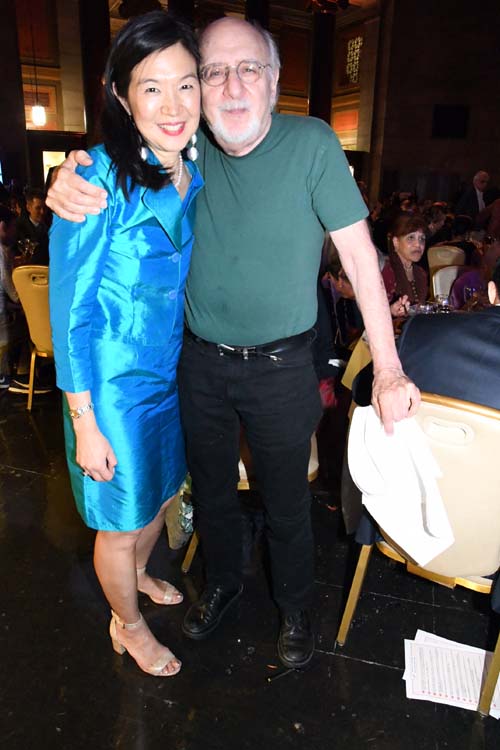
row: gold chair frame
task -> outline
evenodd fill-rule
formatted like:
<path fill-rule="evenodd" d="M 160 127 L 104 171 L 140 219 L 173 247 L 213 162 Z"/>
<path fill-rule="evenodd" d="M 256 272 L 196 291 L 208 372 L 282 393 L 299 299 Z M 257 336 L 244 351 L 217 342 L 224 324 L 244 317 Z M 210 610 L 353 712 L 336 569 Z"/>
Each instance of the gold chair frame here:
<path fill-rule="evenodd" d="M 27 410 L 31 412 L 34 388 L 36 357 L 49 358 L 54 358 L 51 335 L 48 294 L 48 266 L 27 265 L 14 268 L 12 278 L 26 317 L 31 341 L 31 354 L 28 393 Z"/>
<path fill-rule="evenodd" d="M 408 572 L 453 589 L 456 585 L 468 588 L 480 593 L 491 593 L 492 580 L 481 576 L 448 576 L 432 570 L 433 560 L 423 569 L 406 556 L 385 533 L 383 529 L 379 529 L 385 540 L 376 543 L 378 550 L 386 556 L 395 561 L 406 565 Z M 336 644 L 341 647 L 345 644 L 349 630 L 357 605 L 373 548 L 373 545 L 362 545 L 354 575 L 336 639 Z M 436 405 L 485 418 L 494 424 L 500 422 L 500 411 L 458 400 L 427 393 L 422 393 L 423 404 Z M 491 702 L 500 671 L 500 634 L 499 634 L 492 659 L 480 695 L 478 710 L 481 715 L 488 716 Z M 466 472 L 474 472 L 474 466 L 465 466 Z M 446 552 L 435 559 L 440 560 Z M 500 553 L 497 566 L 500 565 Z"/>

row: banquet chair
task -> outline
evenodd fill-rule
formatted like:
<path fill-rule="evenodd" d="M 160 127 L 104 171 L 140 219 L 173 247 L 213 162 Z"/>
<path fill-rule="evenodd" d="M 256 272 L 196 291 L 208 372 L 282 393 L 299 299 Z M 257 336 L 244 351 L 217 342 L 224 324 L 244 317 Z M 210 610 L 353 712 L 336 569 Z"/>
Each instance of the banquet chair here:
<path fill-rule="evenodd" d="M 252 471 L 250 450 L 243 431 L 240 432 L 240 458 L 238 467 L 239 471 L 239 479 L 237 487 L 238 490 L 245 490 L 256 489 L 257 487 Z M 199 543 L 198 531 L 194 530 L 185 556 L 181 566 L 182 573 L 187 573 L 190 569 L 195 554 Z M 317 477 L 319 466 L 316 437 L 314 433 L 311 439 L 311 451 L 308 468 L 308 481 L 311 482 Z"/>
<path fill-rule="evenodd" d="M 444 295 L 448 296 L 450 292 L 453 283 L 457 277 L 462 266 L 458 265 L 450 265 L 438 269 L 432 277 L 432 289 L 434 299 L 438 295 Z"/>
<path fill-rule="evenodd" d="M 429 268 L 430 294 L 433 295 L 433 278 L 435 273 L 441 268 L 453 265 L 463 266 L 465 263 L 465 253 L 461 248 L 454 246 L 436 245 L 429 248 L 427 252 L 427 257 Z"/>
<path fill-rule="evenodd" d="M 437 482 L 452 527 L 455 540 L 453 544 L 423 567 L 416 565 L 398 544 L 397 539 L 391 539 L 382 528 L 378 529 L 384 540 L 376 543 L 379 551 L 393 560 L 405 564 L 407 571 L 448 587 L 462 586 L 481 593 L 490 593 L 492 589 L 491 575 L 500 568 L 500 476 L 496 459 L 496 448 L 500 440 L 500 411 L 451 398 L 423 393 L 421 406 L 416 417 L 443 475 Z M 353 618 L 374 544 L 363 544 L 336 639 L 336 643 L 341 647 L 345 644 L 351 622 Z M 481 692 L 478 711 L 487 716 L 500 669 L 500 636 Z"/>
<path fill-rule="evenodd" d="M 353 382 L 359 373 L 372 359 L 369 346 L 361 335 L 354 347 L 341 381 L 343 386 L 352 391 L 353 386 Z"/>
<path fill-rule="evenodd" d="M 430 247 L 427 252 L 429 267 L 431 274 L 435 273 L 440 268 L 452 265 L 464 265 L 465 261 L 465 254 L 464 250 L 458 247 L 450 245 L 444 245 L 442 246 L 436 245 Z"/>
<path fill-rule="evenodd" d="M 53 358 L 53 352 L 49 314 L 48 285 L 48 266 L 25 265 L 15 268 L 12 275 L 13 282 L 17 292 L 26 317 L 31 341 L 31 356 L 29 378 L 27 410 L 31 411 L 33 398 L 36 357 Z"/>

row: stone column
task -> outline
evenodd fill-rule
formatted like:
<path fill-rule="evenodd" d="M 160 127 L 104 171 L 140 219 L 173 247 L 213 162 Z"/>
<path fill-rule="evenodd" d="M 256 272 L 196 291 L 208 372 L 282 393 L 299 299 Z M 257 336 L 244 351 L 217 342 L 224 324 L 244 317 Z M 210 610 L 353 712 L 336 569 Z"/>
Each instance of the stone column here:
<path fill-rule="evenodd" d="M 80 47 L 80 32 L 78 22 L 78 0 L 57 0 L 57 16 L 60 69 L 64 119 L 63 130 L 68 131 L 85 132 L 85 119 L 82 78 L 82 51 Z"/>
<path fill-rule="evenodd" d="M 376 65 L 374 63 L 378 58 L 378 48 L 380 20 L 377 16 L 364 23 L 360 68 L 360 93 L 359 116 L 357 143 L 357 150 L 370 152 L 375 90 Z"/>
<path fill-rule="evenodd" d="M 89 146 L 98 141 L 98 122 L 102 97 L 102 79 L 110 43 L 110 22 L 108 0 L 80 0 L 80 27 L 82 58 L 82 73 L 84 93 L 86 128 L 89 138 Z"/>
<path fill-rule="evenodd" d="M 12 0 L 0 0 L 0 17 L 2 21 L 0 25 L 0 67 L 2 71 L 2 81 L 0 87 L 0 160 L 2 167 L 4 184 L 8 184 L 11 179 L 16 178 L 22 186 L 27 183 L 28 177 L 27 142 L 21 67 L 19 54 L 15 4 Z"/>
<path fill-rule="evenodd" d="M 377 64 L 374 92 L 374 99 L 376 103 L 373 116 L 370 153 L 369 197 L 372 202 L 378 198 L 382 177 L 382 169 L 386 118 L 387 96 L 390 65 L 392 32 L 395 6 L 394 0 L 384 0 L 381 4 L 381 17 L 379 33 Z"/>
<path fill-rule="evenodd" d="M 313 37 L 311 69 L 309 92 L 309 115 L 322 119 L 329 124 L 331 123 L 331 111 L 333 80 L 333 73 L 334 59 L 333 55 L 335 27 L 335 15 L 331 13 L 315 12 L 313 18 Z"/>

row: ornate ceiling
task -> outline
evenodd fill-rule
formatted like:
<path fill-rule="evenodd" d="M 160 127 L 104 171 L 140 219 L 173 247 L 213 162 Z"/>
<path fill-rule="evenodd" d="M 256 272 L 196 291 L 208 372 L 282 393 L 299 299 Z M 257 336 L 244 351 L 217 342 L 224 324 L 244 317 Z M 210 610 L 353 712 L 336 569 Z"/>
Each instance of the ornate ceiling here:
<path fill-rule="evenodd" d="M 155 4 L 155 0 L 109 0 L 110 18 L 120 20 L 122 17 L 119 12 L 120 5 L 123 5 L 132 7 L 137 6 L 137 7 L 144 6 L 145 11 L 153 8 Z M 158 4 L 166 8 L 168 5 L 168 0 L 157 0 L 156 4 Z M 147 7 L 151 5 L 151 8 Z"/>
<path fill-rule="evenodd" d="M 295 25 L 307 27 L 311 22 L 311 15 L 308 11 L 312 0 L 270 0 L 271 16 L 278 18 L 286 18 Z M 168 8 L 168 0 L 108 0 L 110 13 L 112 37 L 114 36 L 124 23 L 124 19 L 120 12 L 121 6 L 132 15 L 138 12 L 145 12 L 156 7 Z M 245 0 L 194 0 L 201 18 L 204 18 L 205 22 L 221 15 L 221 11 L 227 14 L 243 15 L 245 10 Z M 359 20 L 368 13 L 370 15 L 375 12 L 380 4 L 380 0 L 350 0 L 350 6 L 347 11 L 343 11 L 337 15 L 338 27 Z"/>
<path fill-rule="evenodd" d="M 119 9 L 122 4 L 126 6 L 143 6 L 147 9 L 147 5 L 154 5 L 156 3 L 166 8 L 168 7 L 168 0 L 109 0 L 110 17 L 119 21 L 122 17 L 120 16 Z M 287 8 L 291 10 L 305 10 L 309 4 L 309 0 L 278 0 L 275 2 L 270 1 L 271 6 L 277 6 L 281 8 Z M 364 9 L 368 9 L 379 4 L 379 0 L 350 0 L 351 5 L 360 7 Z M 227 6 L 227 10 L 231 10 L 231 6 L 239 6 L 243 4 L 242 2 L 232 2 L 220 3 Z M 198 0 L 198 4 L 203 4 L 203 0 Z"/>

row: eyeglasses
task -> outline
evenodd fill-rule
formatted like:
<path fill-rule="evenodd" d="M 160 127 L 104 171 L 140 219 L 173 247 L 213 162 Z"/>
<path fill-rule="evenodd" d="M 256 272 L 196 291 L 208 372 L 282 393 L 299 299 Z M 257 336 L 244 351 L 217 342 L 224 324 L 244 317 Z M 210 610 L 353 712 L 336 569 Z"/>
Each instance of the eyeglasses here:
<path fill-rule="evenodd" d="M 235 70 L 239 80 L 246 84 L 253 84 L 261 78 L 264 69 L 272 66 L 269 64 L 263 64 L 253 60 L 244 60 L 233 66 L 217 63 L 213 63 L 203 66 L 200 71 L 200 76 L 203 82 L 211 86 L 219 86 L 224 84 L 228 79 L 230 70 Z"/>

